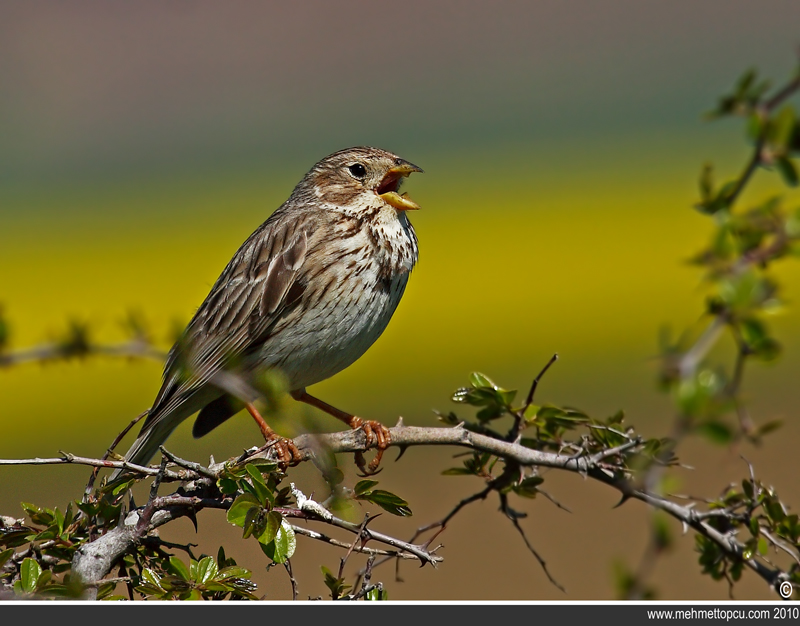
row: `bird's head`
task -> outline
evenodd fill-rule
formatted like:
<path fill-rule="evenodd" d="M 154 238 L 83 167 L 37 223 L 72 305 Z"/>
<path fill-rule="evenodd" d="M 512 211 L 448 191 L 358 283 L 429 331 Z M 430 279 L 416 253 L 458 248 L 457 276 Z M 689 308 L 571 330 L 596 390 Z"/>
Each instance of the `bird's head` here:
<path fill-rule="evenodd" d="M 331 154 L 320 161 L 311 169 L 298 186 L 298 190 L 316 195 L 318 199 L 328 204 L 346 209 L 355 209 L 379 206 L 391 207 L 399 212 L 421 208 L 405 194 L 399 194 L 399 187 L 405 178 L 414 172 L 423 172 L 421 168 L 387 151 L 371 147 L 354 147 Z"/>

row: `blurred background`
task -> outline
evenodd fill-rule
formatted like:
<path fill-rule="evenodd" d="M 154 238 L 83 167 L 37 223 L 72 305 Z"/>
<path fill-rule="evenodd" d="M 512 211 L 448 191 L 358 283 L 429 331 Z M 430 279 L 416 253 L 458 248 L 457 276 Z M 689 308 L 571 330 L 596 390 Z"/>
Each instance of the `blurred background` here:
<path fill-rule="evenodd" d="M 697 322 L 704 303 L 699 271 L 685 263 L 711 232 L 707 219 L 693 211 L 700 167 L 714 161 L 723 179 L 738 173 L 749 152 L 736 122 L 704 123 L 702 117 L 750 66 L 781 82 L 795 69 L 800 5 L 792 0 L 643 3 L 635 0 L 503 2 L 450 1 L 360 2 L 36 2 L 0 2 L 0 298 L 16 350 L 62 335 L 71 319 L 89 324 L 95 341 L 125 341 L 124 320 L 132 311 L 146 320 L 153 340 L 166 350 L 177 326 L 185 324 L 237 247 L 282 202 L 313 163 L 335 150 L 363 143 L 389 149 L 425 169 L 404 187 L 424 209 L 412 215 L 422 253 L 402 303 L 384 335 L 355 365 L 310 391 L 337 406 L 384 423 L 438 424 L 431 409 L 465 411 L 448 400 L 474 370 L 522 393 L 554 351 L 562 357 L 540 385 L 538 401 L 572 405 L 601 418 L 623 408 L 632 424 L 649 436 L 669 433 L 674 411 L 655 386 L 657 334 L 664 325 L 679 331 Z M 604 487 L 549 472 L 544 487 L 573 513 L 566 513 L 542 498 L 514 505 L 529 514 L 522 526 L 567 594 L 551 585 L 493 499 L 467 507 L 440 538 L 445 562 L 436 570 L 404 564 L 401 584 L 387 565 L 372 577 L 388 583 L 390 599 L 614 599 L 613 563 L 637 567 L 647 541 L 648 509 L 635 501 L 615 510 L 616 494 Z M 161 380 L 159 361 L 97 358 L 82 362 L 24 365 L 0 371 L 0 458 L 55 456 L 58 450 L 98 457 L 124 425 L 152 402 Z M 790 459 L 797 449 L 796 383 L 800 359 L 800 270 L 789 266 L 779 275 L 790 307 L 773 321 L 787 350 L 774 366 L 754 365 L 744 384 L 756 420 L 783 419 L 787 423 L 761 447 L 721 448 L 690 439 L 678 452 L 693 469 L 679 472 L 681 491 L 709 498 L 746 475 L 745 455 L 788 502 L 800 503 L 800 491 Z M 388 453 L 380 485 L 409 500 L 415 517 L 374 522 L 403 537 L 446 514 L 458 500 L 483 487 L 476 479 L 438 476 L 458 450 L 414 450 L 396 464 Z M 266 558 L 216 511 L 201 516 L 198 535 L 187 520 L 161 533 L 169 539 L 198 542 L 197 552 L 215 553 L 219 545 L 252 570 L 268 598 L 290 598 L 289 582 L 281 567 L 266 572 Z M 21 516 L 20 500 L 61 508 L 79 496 L 89 474 L 85 467 L 2 468 L 0 514 Z M 662 599 L 727 599 L 728 587 L 700 575 L 691 534 L 656 564 L 651 581 Z M 201 441 L 191 440 L 189 420 L 169 439 L 170 450 L 187 459 L 226 458 L 259 441 L 250 418 L 238 416 Z M 301 599 L 325 594 L 319 564 L 335 570 L 342 553 L 300 538 L 295 564 Z M 274 425 L 287 436 L 311 427 L 338 429 L 336 421 L 292 406 Z M 734 595 L 741 599 L 777 599 L 762 581 L 746 572 Z M 779 187 L 775 174 L 761 172 L 745 199 L 756 201 Z M 309 493 L 320 486 L 313 469 L 297 468 L 291 478 Z M 352 460 L 340 460 L 353 481 Z"/>

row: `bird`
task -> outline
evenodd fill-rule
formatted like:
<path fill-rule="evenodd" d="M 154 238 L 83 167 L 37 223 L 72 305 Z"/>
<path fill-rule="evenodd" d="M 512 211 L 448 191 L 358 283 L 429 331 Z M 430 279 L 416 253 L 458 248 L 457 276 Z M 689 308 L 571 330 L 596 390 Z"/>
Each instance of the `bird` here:
<path fill-rule="evenodd" d="M 303 176 L 286 201 L 263 222 L 235 253 L 167 356 L 160 388 L 138 436 L 124 457 L 131 464 L 146 465 L 178 425 L 197 412 L 192 433 L 201 438 L 245 407 L 257 422 L 266 441 L 275 446 L 281 464 L 295 464 L 300 454 L 292 442 L 277 435 L 264 421 L 254 404 L 258 377 L 275 368 L 283 374 L 291 397 L 327 412 L 352 428 L 364 430 L 368 443 L 379 450 L 367 469 L 360 454 L 356 460 L 364 474 L 374 473 L 390 440 L 389 430 L 377 421 L 366 420 L 336 408 L 309 394 L 305 389 L 340 372 L 360 358 L 385 330 L 401 299 L 419 255 L 418 240 L 407 213 L 421 207 L 398 189 L 409 174 L 424 170 L 390 152 L 375 147 L 361 146 L 338 151 L 320 160 Z M 123 472 L 119 468 L 109 479 L 114 481 Z"/>

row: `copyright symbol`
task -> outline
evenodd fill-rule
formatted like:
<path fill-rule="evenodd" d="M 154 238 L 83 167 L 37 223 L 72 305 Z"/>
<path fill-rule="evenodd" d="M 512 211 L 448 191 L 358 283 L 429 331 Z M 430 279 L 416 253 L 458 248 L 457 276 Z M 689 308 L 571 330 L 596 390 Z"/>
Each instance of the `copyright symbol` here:
<path fill-rule="evenodd" d="M 779 592 L 782 598 L 787 599 L 791 597 L 793 592 L 793 588 L 792 584 L 788 581 L 783 581 L 779 587 Z"/>

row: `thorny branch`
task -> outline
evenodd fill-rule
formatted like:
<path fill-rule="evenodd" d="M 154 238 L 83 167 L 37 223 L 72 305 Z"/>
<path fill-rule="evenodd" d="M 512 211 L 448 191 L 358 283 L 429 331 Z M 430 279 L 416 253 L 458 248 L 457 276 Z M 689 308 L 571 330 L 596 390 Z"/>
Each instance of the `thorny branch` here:
<path fill-rule="evenodd" d="M 472 432 L 461 426 L 450 428 L 435 428 L 406 426 L 402 424 L 390 429 L 391 445 L 397 447 L 453 445 L 491 454 L 522 467 L 548 467 L 572 472 L 610 486 L 620 492 L 624 499 L 639 500 L 669 515 L 717 544 L 723 551 L 741 560 L 749 568 L 775 588 L 787 576 L 777 568 L 767 566 L 755 558 L 745 558 L 744 547 L 735 537 L 717 530 L 694 505 L 684 506 L 638 487 L 636 481 L 620 472 L 611 470 L 604 462 L 605 456 L 581 456 L 540 451 Z M 213 482 L 205 475 L 185 468 L 179 472 L 135 466 L 127 463 L 95 460 L 69 456 L 73 463 L 76 458 L 88 465 L 100 465 L 106 467 L 123 467 L 140 476 L 153 476 L 161 473 L 164 479 L 189 480 L 190 489 L 184 489 L 185 495 L 172 495 L 152 498 L 146 507 L 131 512 L 120 526 L 80 549 L 73 568 L 85 582 L 95 583 L 107 575 L 116 559 L 151 531 L 177 518 L 195 513 L 204 508 L 227 509 L 231 503 L 230 498 L 220 497 Z M 387 554 L 434 564 L 442 559 L 428 551 L 430 541 L 420 545 L 404 542 L 335 517 L 317 503 L 298 495 L 298 509 L 281 509 L 283 515 L 300 519 L 313 519 L 358 534 L 366 531 L 371 539 L 397 548 Z M 322 448 L 332 453 L 351 453 L 367 451 L 364 433 L 359 430 L 326 434 L 302 435 L 294 439 L 304 461 L 313 461 L 315 452 Z M 462 507 L 489 494 L 493 489 L 489 487 L 463 501 L 441 522 L 420 530 L 444 526 Z M 0 464 L 13 465 L 68 462 L 62 457 L 54 459 L 1 460 Z M 330 543 L 335 543 L 323 535 L 300 530 L 301 534 Z M 247 459 L 270 458 L 270 451 L 255 451 Z M 218 464 L 207 469 L 214 474 L 221 472 L 225 464 Z M 354 546 L 353 550 L 378 554 L 382 552 Z M 714 510 L 715 515 L 734 515 L 733 511 Z M 631 450 L 636 450 L 644 444 L 631 440 Z M 152 511 L 145 523 L 140 520 L 148 508 Z"/>

